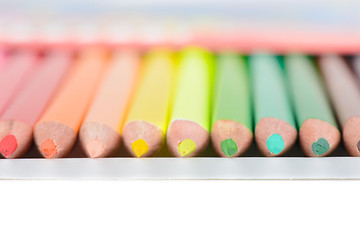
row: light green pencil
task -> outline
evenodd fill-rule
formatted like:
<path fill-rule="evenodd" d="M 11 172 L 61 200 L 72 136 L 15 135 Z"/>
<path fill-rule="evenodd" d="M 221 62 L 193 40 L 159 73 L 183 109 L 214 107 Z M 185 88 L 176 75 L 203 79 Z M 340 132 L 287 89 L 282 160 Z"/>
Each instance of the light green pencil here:
<path fill-rule="evenodd" d="M 167 142 L 168 148 L 173 155 L 183 157 L 188 156 L 188 157 L 197 155 L 205 149 L 209 141 L 210 115 L 210 97 L 211 81 L 213 69 L 212 56 L 207 50 L 193 47 L 185 49 L 181 51 L 177 74 L 176 85 L 172 102 L 172 107 L 171 111 L 170 124 L 167 131 Z"/>
<path fill-rule="evenodd" d="M 306 56 L 298 54 L 290 55 L 285 58 L 285 64 L 291 92 L 293 99 L 296 118 L 300 127 L 299 134 L 300 144 L 305 154 L 312 157 L 319 156 L 325 156 L 332 152 L 338 145 L 340 141 L 340 133 L 328 98 L 327 97 L 322 79 L 310 58 Z"/>
<path fill-rule="evenodd" d="M 255 140 L 260 151 L 266 156 L 277 156 L 283 154 L 292 147 L 296 140 L 297 136 L 295 121 L 291 108 L 290 100 L 287 94 L 285 75 L 282 70 L 279 62 L 276 56 L 268 54 L 255 54 L 249 57 L 249 63 L 252 80 L 254 99 L 255 133 Z"/>
<path fill-rule="evenodd" d="M 238 156 L 247 150 L 251 144 L 253 137 L 253 131 L 250 86 L 245 59 L 237 54 L 228 52 L 219 54 L 216 60 L 216 69 L 213 107 L 212 120 L 211 138 L 214 149 L 218 155 L 225 157 L 233 157 Z"/>

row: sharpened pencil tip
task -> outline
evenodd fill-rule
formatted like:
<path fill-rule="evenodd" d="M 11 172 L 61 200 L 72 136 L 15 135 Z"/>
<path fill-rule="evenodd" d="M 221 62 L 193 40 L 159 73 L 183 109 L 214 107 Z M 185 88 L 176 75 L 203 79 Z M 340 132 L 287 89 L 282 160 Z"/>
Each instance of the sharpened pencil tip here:
<path fill-rule="evenodd" d="M 40 149 L 41 148 L 42 155 L 46 158 L 53 158 L 57 153 L 57 147 L 53 140 L 52 139 L 48 139 L 41 143 Z"/>
<path fill-rule="evenodd" d="M 238 149 L 237 145 L 233 139 L 229 138 L 221 142 L 220 146 L 223 152 L 227 157 L 231 157 L 237 153 Z"/>
<path fill-rule="evenodd" d="M 146 140 L 141 139 L 137 139 L 131 144 L 131 148 L 134 153 L 137 157 L 140 157 L 147 153 L 149 149 L 149 147 L 145 141 Z"/>
<path fill-rule="evenodd" d="M 273 154 L 278 154 L 285 148 L 285 144 L 283 139 L 280 134 L 275 133 L 277 134 L 272 134 L 267 140 L 266 142 L 268 150 Z"/>
<path fill-rule="evenodd" d="M 314 142 L 312 145 L 312 150 L 315 155 L 318 156 L 325 154 L 330 148 L 330 146 L 327 140 L 323 138 L 319 138 L 318 141 Z"/>
<path fill-rule="evenodd" d="M 183 157 L 184 156 L 190 155 L 192 153 L 196 150 L 196 145 L 194 141 L 190 139 L 185 139 L 185 140 L 179 143 L 178 148 L 179 155 Z"/>
<path fill-rule="evenodd" d="M 99 157 L 103 155 L 105 150 L 103 145 L 101 144 L 99 140 L 92 140 L 86 144 L 86 150 L 90 158 L 95 158 Z"/>
<path fill-rule="evenodd" d="M 18 144 L 17 146 L 17 141 L 15 136 L 13 135 L 6 135 L 0 142 L 0 151 L 3 156 L 7 158 L 8 157 L 16 151 Z"/>

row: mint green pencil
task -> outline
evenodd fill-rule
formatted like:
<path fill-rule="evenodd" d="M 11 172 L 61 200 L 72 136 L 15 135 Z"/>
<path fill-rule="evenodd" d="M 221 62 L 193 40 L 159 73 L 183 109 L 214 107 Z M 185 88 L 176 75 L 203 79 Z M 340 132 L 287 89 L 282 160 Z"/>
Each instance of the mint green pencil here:
<path fill-rule="evenodd" d="M 291 104 L 287 94 L 285 75 L 282 70 L 279 62 L 276 56 L 269 54 L 255 54 L 249 57 L 249 64 L 251 71 L 254 99 L 255 133 L 255 140 L 260 151 L 266 156 L 277 156 L 283 154 L 291 148 L 295 142 L 297 137 L 297 131 L 293 114 L 291 108 Z"/>

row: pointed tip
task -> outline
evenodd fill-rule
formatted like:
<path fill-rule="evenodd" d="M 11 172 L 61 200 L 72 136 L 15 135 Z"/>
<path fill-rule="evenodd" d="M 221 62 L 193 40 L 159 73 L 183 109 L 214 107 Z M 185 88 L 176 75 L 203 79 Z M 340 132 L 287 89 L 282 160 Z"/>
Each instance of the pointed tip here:
<path fill-rule="evenodd" d="M 280 134 L 276 133 L 274 133 L 267 138 L 266 143 L 267 147 L 270 152 L 271 153 L 275 155 L 279 154 L 283 151 L 285 147 L 285 143 L 284 140 Z"/>
<path fill-rule="evenodd" d="M 93 140 L 87 143 L 85 148 L 86 148 L 87 155 L 91 157 L 89 158 L 97 158 L 103 156 L 105 149 L 103 145 L 100 141 L 96 139 L 97 140 Z"/>
<path fill-rule="evenodd" d="M 42 142 L 40 147 L 42 155 L 46 158 L 48 159 L 52 158 L 58 153 L 56 144 L 55 143 L 52 139 L 48 139 Z"/>
<path fill-rule="evenodd" d="M 131 148 L 134 154 L 138 157 L 140 157 L 147 153 L 149 151 L 149 147 L 145 140 L 141 139 L 137 139 L 131 144 Z"/>
<path fill-rule="evenodd" d="M 319 138 L 315 143 L 314 141 L 311 147 L 312 147 L 312 151 L 316 156 L 320 156 L 326 154 L 330 149 L 330 145 L 328 141 L 324 138 Z"/>
<path fill-rule="evenodd" d="M 178 147 L 178 151 L 181 157 L 187 156 L 191 154 L 196 150 L 196 146 L 195 142 L 191 139 L 185 139 L 185 140 L 179 143 Z"/>
<path fill-rule="evenodd" d="M 0 142 L 0 151 L 2 155 L 6 158 L 12 157 L 11 156 L 16 150 L 18 146 L 16 137 L 13 135 L 6 135 Z"/>
<path fill-rule="evenodd" d="M 231 157 L 235 155 L 238 151 L 238 147 L 236 143 L 233 139 L 229 138 L 221 142 L 220 147 L 223 152 L 227 157 Z"/>

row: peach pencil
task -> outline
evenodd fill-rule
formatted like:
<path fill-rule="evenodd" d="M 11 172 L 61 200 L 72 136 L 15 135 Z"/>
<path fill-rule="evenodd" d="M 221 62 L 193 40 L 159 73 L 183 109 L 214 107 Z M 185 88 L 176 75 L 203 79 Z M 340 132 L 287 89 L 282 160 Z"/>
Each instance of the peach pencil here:
<path fill-rule="evenodd" d="M 82 146 L 88 156 L 94 158 L 107 156 L 117 149 L 120 144 L 121 136 L 121 132 L 127 107 L 137 80 L 138 70 L 140 63 L 140 54 L 132 50 L 119 50 L 114 53 L 105 74 L 104 79 L 94 100 L 80 129 L 79 135 Z"/>
<path fill-rule="evenodd" d="M 32 143 L 33 127 L 54 94 L 57 88 L 60 84 L 72 60 L 72 53 L 63 50 L 47 53 L 29 78 L 28 82 L 4 112 L 0 119 L 0 150 L 3 156 L 7 158 L 16 158 L 22 156 L 28 149 Z"/>
<path fill-rule="evenodd" d="M 107 52 L 101 49 L 97 49 L 89 48 L 81 51 L 75 63 L 71 68 L 65 79 L 65 83 L 59 91 L 55 98 L 36 124 L 34 131 L 34 139 L 37 146 L 42 155 L 47 158 L 58 158 L 63 157 L 70 152 L 75 142 L 80 126 L 99 83 L 107 60 Z"/>

